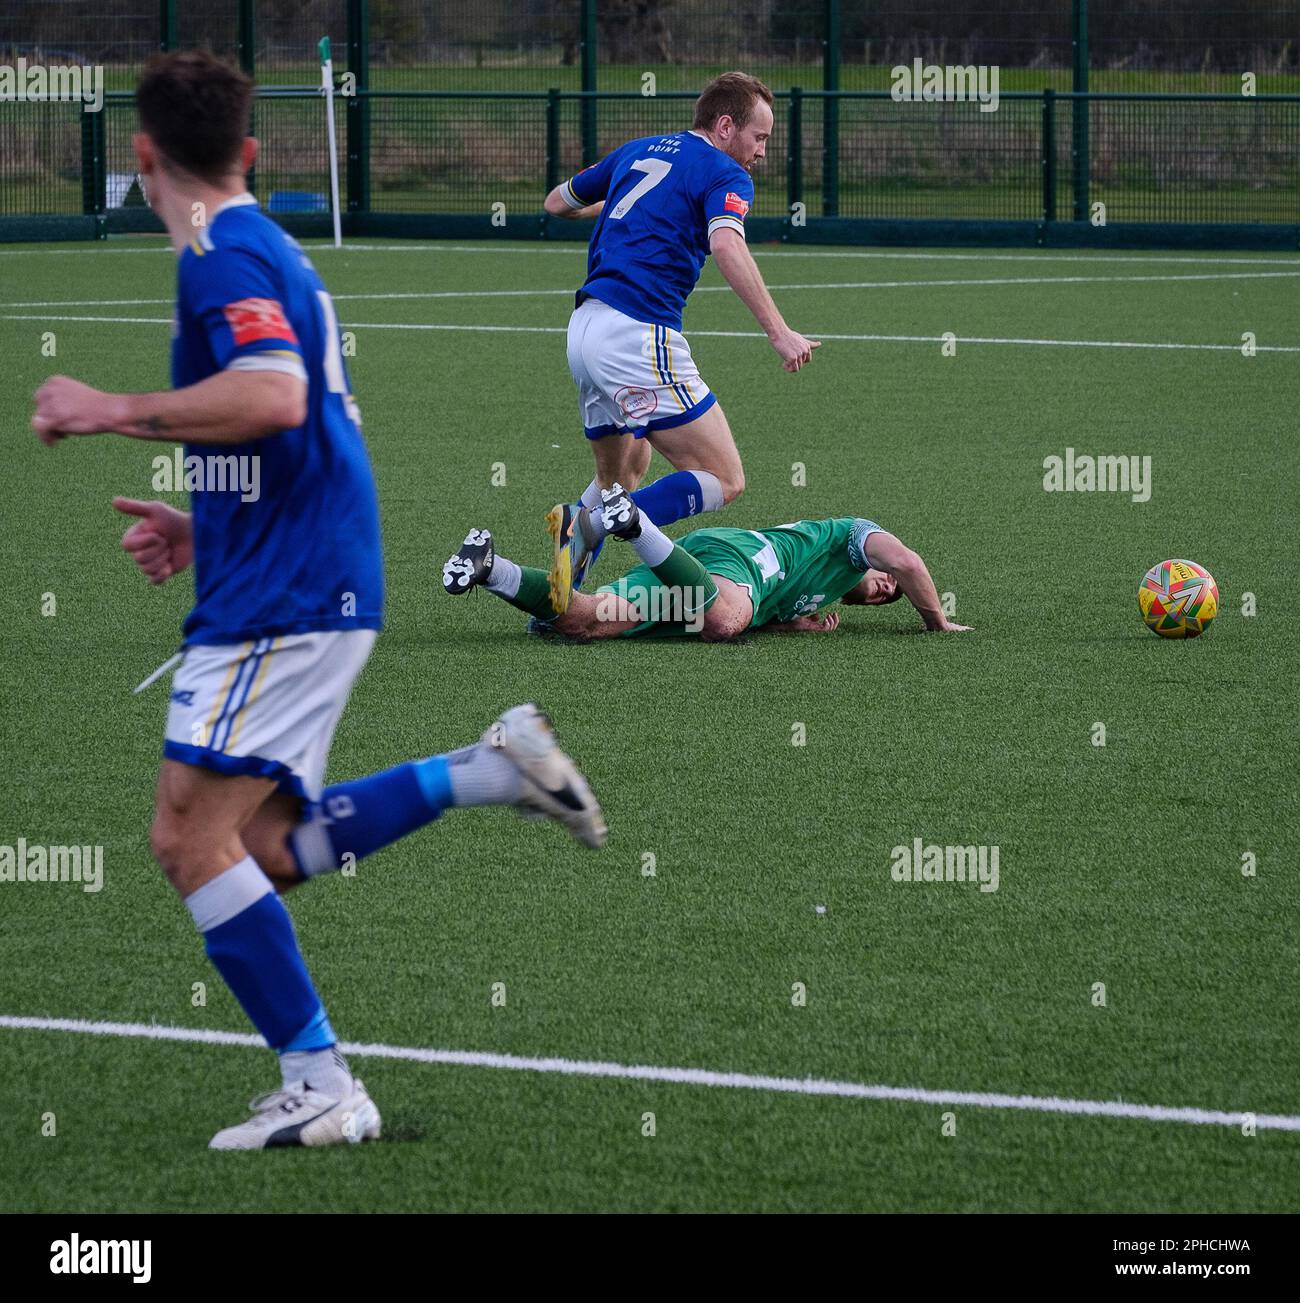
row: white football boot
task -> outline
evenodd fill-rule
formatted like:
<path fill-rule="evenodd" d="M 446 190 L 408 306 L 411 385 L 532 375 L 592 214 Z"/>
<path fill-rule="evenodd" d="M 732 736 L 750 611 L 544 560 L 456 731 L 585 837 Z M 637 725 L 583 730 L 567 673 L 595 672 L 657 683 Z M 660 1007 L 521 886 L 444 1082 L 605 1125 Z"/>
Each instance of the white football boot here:
<path fill-rule="evenodd" d="M 559 747 L 549 718 L 535 704 L 528 703 L 508 709 L 482 736 L 483 743 L 497 750 L 515 765 L 523 781 L 523 793 L 516 805 L 524 816 L 548 817 L 563 823 L 574 837 L 588 847 L 598 849 L 605 844 L 608 830 L 599 805 L 588 783 L 575 764 Z"/>
<path fill-rule="evenodd" d="M 313 1147 L 378 1139 L 382 1127 L 379 1112 L 360 1081 L 354 1079 L 349 1097 L 340 1099 L 325 1095 L 300 1082 L 260 1095 L 251 1102 L 252 1117 L 242 1123 L 218 1132 L 208 1144 L 211 1149 L 256 1149 L 293 1146 Z"/>

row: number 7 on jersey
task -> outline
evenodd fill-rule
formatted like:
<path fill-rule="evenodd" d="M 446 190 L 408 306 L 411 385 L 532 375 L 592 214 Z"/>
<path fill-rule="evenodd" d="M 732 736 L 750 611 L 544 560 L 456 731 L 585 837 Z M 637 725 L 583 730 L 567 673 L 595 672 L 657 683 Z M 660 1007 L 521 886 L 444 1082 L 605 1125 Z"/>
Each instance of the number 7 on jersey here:
<path fill-rule="evenodd" d="M 632 188 L 618 203 L 608 215 L 614 220 L 622 219 L 642 196 L 661 182 L 672 168 L 672 163 L 662 159 L 651 158 L 638 160 L 630 164 L 630 170 L 645 173 L 645 177 Z"/>

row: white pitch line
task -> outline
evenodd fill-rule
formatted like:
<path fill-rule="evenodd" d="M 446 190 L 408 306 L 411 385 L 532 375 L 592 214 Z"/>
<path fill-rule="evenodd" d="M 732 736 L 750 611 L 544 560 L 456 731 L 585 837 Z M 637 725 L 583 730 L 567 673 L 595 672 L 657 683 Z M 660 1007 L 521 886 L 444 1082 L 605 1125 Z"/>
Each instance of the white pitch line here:
<path fill-rule="evenodd" d="M 1160 254 L 1057 254 L 1034 250 L 1017 253 L 986 254 L 982 253 L 906 252 L 888 250 L 772 248 L 760 244 L 750 246 L 754 257 L 773 258 L 841 258 L 897 261 L 1055 262 L 1078 263 L 1106 262 L 1133 263 L 1144 262 L 1209 265 L 1271 265 L 1296 266 L 1300 256 L 1266 258 L 1189 256 Z M 346 253 L 353 250 L 369 252 L 515 254 L 531 252 L 562 255 L 587 254 L 588 244 L 581 241 L 567 242 L 563 245 L 538 242 L 496 242 L 480 245 L 448 245 L 417 241 L 401 244 L 346 244 L 337 251 L 330 245 L 316 245 L 303 241 L 305 247 L 328 252 Z"/>
<path fill-rule="evenodd" d="M 1094 263 L 1098 262 L 1215 265 L 1261 265 L 1296 266 L 1300 256 L 1261 258 L 1241 257 L 1173 256 L 1161 254 L 1053 254 L 1035 250 L 1018 253 L 987 254 L 983 253 L 900 252 L 886 250 L 769 248 L 759 245 L 750 247 L 754 257 L 822 259 L 828 258 L 894 261 L 955 261 L 1041 263 Z M 560 245 L 528 241 L 494 242 L 482 245 L 455 245 L 415 241 L 388 245 L 346 243 L 337 250 L 330 244 L 301 241 L 304 247 L 314 252 L 345 255 L 352 252 L 457 253 L 479 254 L 587 256 L 588 245 L 578 240 Z M 20 248 L 0 249 L 0 257 L 70 256 L 88 254 L 160 254 L 173 252 L 168 244 L 133 248 Z"/>
<path fill-rule="evenodd" d="M 769 285 L 769 290 L 814 290 L 981 286 L 1158 282 L 1181 282 L 1300 277 L 1300 268 L 1288 271 L 1231 273 L 1227 272 L 1176 274 L 1018 277 L 935 279 Z M 692 292 L 731 292 L 730 286 L 696 286 Z"/>
<path fill-rule="evenodd" d="M 1288 271 L 1231 273 L 1227 272 L 1177 274 L 972 278 L 852 282 L 771 284 L 767 288 L 772 291 L 811 291 L 942 287 L 1161 282 L 1165 283 L 1300 277 L 1300 268 Z M 391 301 L 572 296 L 574 287 L 512 290 L 468 290 L 346 293 L 330 296 L 336 301 Z M 0 309 L 37 308 L 171 305 L 175 300 L 170 298 L 143 299 L 27 301 L 0 304 Z M 693 294 L 733 292 L 730 286 L 695 286 Z"/>
<path fill-rule="evenodd" d="M 1049 339 L 1002 337 L 979 337 L 955 335 L 956 343 L 1000 345 L 1240 352 L 1241 344 Z M 367 330 L 439 331 L 480 333 L 534 333 L 567 334 L 565 327 L 428 323 L 371 323 L 343 322 L 347 329 Z M 0 313 L 0 320 L 64 321 L 93 323 L 171 325 L 171 318 L 159 318 Z M 822 341 L 865 342 L 944 343 L 945 336 L 829 333 L 810 330 L 807 337 Z M 764 340 L 766 336 L 757 332 L 710 330 L 691 330 L 691 338 L 707 337 Z M 1255 347 L 1258 353 L 1300 353 L 1300 346 L 1260 345 Z"/>
<path fill-rule="evenodd" d="M 972 1091 L 934 1090 L 812 1078 L 795 1078 L 681 1067 L 628 1064 L 603 1061 L 345 1042 L 339 1048 L 348 1056 L 595 1078 L 642 1081 L 790 1094 L 971 1107 L 1076 1116 L 1095 1116 L 1150 1121 L 1239 1127 L 1249 1120 L 1260 1130 L 1300 1131 L 1300 1116 L 1229 1112 L 1213 1109 L 1140 1104 L 1116 1100 L 1096 1100 Z M 266 1048 L 262 1038 L 254 1034 L 139 1023 L 0 1015 L 0 1028 L 64 1032 L 114 1037 Z"/>

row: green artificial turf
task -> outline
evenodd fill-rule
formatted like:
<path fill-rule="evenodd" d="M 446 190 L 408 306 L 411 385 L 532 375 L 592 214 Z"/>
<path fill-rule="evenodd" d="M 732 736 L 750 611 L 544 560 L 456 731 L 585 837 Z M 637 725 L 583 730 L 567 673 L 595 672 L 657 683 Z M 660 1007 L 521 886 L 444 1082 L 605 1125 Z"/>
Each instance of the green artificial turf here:
<path fill-rule="evenodd" d="M 752 636 L 735 646 L 655 641 L 580 646 L 528 638 L 521 615 L 487 594 L 453 602 L 440 591 L 439 568 L 470 526 L 490 526 L 505 555 L 544 565 L 543 512 L 591 477 L 561 333 L 584 265 L 581 246 L 375 246 L 311 252 L 357 345 L 349 364 L 380 489 L 389 591 L 386 629 L 344 715 L 329 762 L 334 781 L 467 742 L 515 701 L 542 702 L 604 802 L 612 836 L 600 854 L 504 812 L 456 812 L 359 866 L 292 895 L 289 908 L 335 1026 L 347 1040 L 919 1087 L 1298 1115 L 1295 623 L 1297 352 L 1240 355 L 1242 334 L 1295 349 L 1296 257 L 757 250 L 790 324 L 810 335 L 924 336 L 920 341 L 829 339 L 802 373 L 789 377 L 730 292 L 697 293 L 685 329 L 742 448 L 748 488 L 715 522 L 747 527 L 847 513 L 875 518 L 921 552 L 971 634 L 925 637 L 908 605 L 847 609 L 834 635 Z M 811 1096 L 356 1058 L 387 1124 L 384 1143 L 346 1152 L 213 1155 L 204 1146 L 276 1072 L 265 1050 L 0 1029 L 0 1205 L 12 1209 L 622 1209 L 1295 1210 L 1300 1204 L 1295 1132 Z M 189 582 L 151 590 L 121 552 L 112 494 L 149 497 L 154 446 L 106 437 L 42 448 L 28 430 L 31 390 L 55 370 L 117 390 L 165 387 L 173 259 L 151 239 L 0 251 L 0 410 L 7 435 L 0 664 L 4 842 L 103 844 L 105 889 L 0 882 L 1 1013 L 247 1031 L 147 846 L 167 687 L 130 692 L 175 647 Z M 1217 577 L 1222 613 L 1203 639 L 1165 644 L 1140 625 L 1135 590 L 1147 567 L 1170 556 L 1196 559 Z M 999 847 L 1000 889 L 893 881 L 891 849 L 914 840 Z M 1067 450 L 1152 458 L 1150 502 L 1115 493 L 1045 493 L 1043 459 Z M 1222 351 L 968 343 L 970 337 L 1231 345 Z M 381 295 L 547 289 L 551 294 L 424 299 Z M 621 558 L 611 543 L 595 575 L 612 579 Z"/>

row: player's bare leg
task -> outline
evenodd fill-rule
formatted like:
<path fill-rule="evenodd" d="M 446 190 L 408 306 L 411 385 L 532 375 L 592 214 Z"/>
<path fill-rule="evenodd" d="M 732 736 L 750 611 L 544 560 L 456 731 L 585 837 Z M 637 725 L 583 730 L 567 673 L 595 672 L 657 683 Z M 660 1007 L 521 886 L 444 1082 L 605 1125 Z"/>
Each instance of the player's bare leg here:
<path fill-rule="evenodd" d="M 635 442 L 632 454 L 629 459 L 630 465 L 627 470 L 630 482 L 633 487 L 639 486 L 640 482 L 648 469 L 653 452 L 653 448 L 649 441 L 643 438 Z"/>
<path fill-rule="evenodd" d="M 713 574 L 712 578 L 717 587 L 718 596 L 704 614 L 704 622 L 701 638 L 706 641 L 724 641 L 736 638 L 748 629 L 753 617 L 753 604 L 749 592 L 742 586 L 724 576 Z"/>
<path fill-rule="evenodd" d="M 653 430 L 645 437 L 678 471 L 705 471 L 714 475 L 721 485 L 723 505 L 731 503 L 743 492 L 745 481 L 740 455 L 721 405 L 716 403 L 695 420 L 669 429 Z"/>
<path fill-rule="evenodd" d="M 636 487 L 648 467 L 652 451 L 644 438 L 638 438 L 630 431 L 620 435 L 609 435 L 591 441 L 595 465 L 595 481 L 599 488 L 607 488 L 617 481 L 630 489 Z M 585 505 L 598 506 L 598 502 L 589 502 Z"/>
<path fill-rule="evenodd" d="M 240 831 L 241 840 L 278 892 L 282 894 L 304 882 L 289 848 L 289 838 L 303 818 L 303 800 L 284 792 L 276 792 L 267 798 L 253 813 Z"/>
<path fill-rule="evenodd" d="M 164 759 L 157 784 L 155 814 L 149 840 L 155 859 L 182 898 L 186 898 L 250 854 L 240 835 L 240 829 L 275 790 L 274 780 L 247 776 L 227 776 L 169 759 Z"/>
<path fill-rule="evenodd" d="M 610 592 L 587 594 L 575 592 L 569 609 L 555 620 L 552 627 L 566 636 L 585 641 L 620 636 L 644 623 L 643 619 L 623 596 Z"/>

